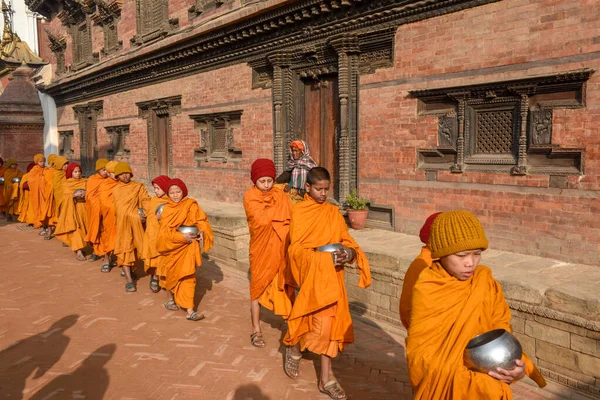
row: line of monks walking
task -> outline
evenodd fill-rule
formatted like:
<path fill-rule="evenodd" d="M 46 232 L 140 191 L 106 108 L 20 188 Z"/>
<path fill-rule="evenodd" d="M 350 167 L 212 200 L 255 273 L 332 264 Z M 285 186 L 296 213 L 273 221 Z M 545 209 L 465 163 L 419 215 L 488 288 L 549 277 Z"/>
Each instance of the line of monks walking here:
<path fill-rule="evenodd" d="M 126 292 L 136 291 L 134 267 L 142 262 L 150 280 L 150 290 L 158 294 L 164 288 L 168 297 L 163 307 L 173 311 L 184 309 L 188 320 L 197 321 L 205 317 L 194 309 L 195 272 L 202 264 L 202 252 L 209 251 L 213 244 L 213 233 L 207 217 L 196 200 L 189 198 L 185 182 L 160 175 L 151 182 L 155 196 L 151 198 L 144 184 L 133 180 L 133 172 L 127 163 L 99 159 L 96 163 L 96 173 L 87 179 L 82 178 L 81 166 L 60 156 L 49 155 L 47 168 L 45 156 L 38 153 L 23 176 L 14 164 L 4 171 L 3 212 L 39 229 L 40 235 L 48 240 L 54 237 L 73 250 L 78 260 L 85 261 L 84 251 L 89 244 L 93 250 L 89 260 L 103 259 L 102 273 L 119 266 L 126 281 Z M 303 350 L 320 355 L 318 390 L 333 399 L 346 399 L 347 395 L 333 374 L 332 360 L 355 339 L 344 278 L 344 268 L 354 265 L 359 275 L 358 287 L 367 288 L 372 284 L 368 259 L 350 234 L 338 207 L 326 201 L 332 178 L 326 168 L 312 167 L 296 177 L 304 188 L 302 201 L 276 183 L 276 167 L 270 159 L 258 159 L 251 166 L 252 187 L 245 192 L 243 200 L 250 233 L 250 311 L 252 324 L 251 345 L 260 348 L 266 347 L 260 324 L 261 306 L 286 319 L 284 371 L 292 379 L 298 379 Z M 469 370 L 463 363 L 462 354 L 469 340 L 482 333 L 501 328 L 511 332 L 510 312 L 500 285 L 492 276 L 490 268 L 479 265 L 481 254 L 489 245 L 480 221 L 469 211 L 455 210 L 429 216 L 421 231 L 422 251 L 409 268 L 404 280 L 399 310 L 402 323 L 408 331 L 406 352 L 409 377 L 417 399 L 512 399 L 510 384 L 528 375 L 543 387 L 545 381 L 531 360 L 524 353 L 511 370 L 499 369 L 485 374 Z"/>

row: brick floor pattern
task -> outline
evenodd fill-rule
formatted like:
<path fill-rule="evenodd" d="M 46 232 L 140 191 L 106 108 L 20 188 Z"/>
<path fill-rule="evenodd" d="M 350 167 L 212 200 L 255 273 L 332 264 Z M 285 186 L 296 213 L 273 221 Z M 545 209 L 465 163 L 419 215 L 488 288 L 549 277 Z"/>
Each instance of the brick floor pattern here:
<path fill-rule="evenodd" d="M 263 329 L 267 345 L 263 350 L 251 346 L 247 276 L 207 259 L 198 273 L 197 300 L 207 319 L 197 322 L 186 321 L 184 311 L 168 311 L 161 305 L 166 299 L 165 293 L 153 294 L 148 288 L 148 276 L 139 277 L 137 293 L 126 293 L 118 269 L 104 275 L 100 271 L 100 263 L 78 262 L 71 251 L 56 240 L 45 241 L 33 229 L 21 224 L 0 225 L 0 263 L 2 274 L 0 282 L 0 399 L 33 399 L 38 400 L 75 399 L 156 400 L 219 399 L 229 400 L 328 399 L 316 389 L 318 358 L 305 353 L 298 380 L 291 380 L 283 373 L 281 339 L 285 326 L 281 318 L 263 312 Z M 334 363 L 334 372 L 351 399 L 411 399 L 411 389 L 407 378 L 403 338 L 387 333 L 375 323 L 366 323 L 355 320 L 356 341 Z M 521 383 L 514 386 L 516 399 L 560 399 L 550 394 Z"/>

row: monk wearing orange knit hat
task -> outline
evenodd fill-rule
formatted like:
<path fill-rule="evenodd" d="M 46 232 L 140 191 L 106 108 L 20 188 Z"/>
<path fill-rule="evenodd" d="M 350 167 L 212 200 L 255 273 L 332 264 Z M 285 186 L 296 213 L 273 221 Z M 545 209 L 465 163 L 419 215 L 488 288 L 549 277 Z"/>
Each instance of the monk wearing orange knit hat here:
<path fill-rule="evenodd" d="M 187 313 L 186 318 L 191 321 L 197 321 L 203 319 L 204 315 L 194 310 L 194 299 L 196 284 L 196 269 L 202 265 L 202 251 L 208 252 L 213 247 L 213 233 L 206 214 L 199 206 L 197 201 L 187 197 L 188 191 L 184 182 L 179 179 L 172 179 L 169 183 L 168 195 L 170 200 L 163 208 L 161 214 L 160 228 L 156 246 L 161 256 L 160 260 L 161 268 L 166 273 L 166 278 L 164 286 L 172 295 L 171 300 L 164 304 L 166 308 L 173 311 L 183 308 Z M 180 231 L 182 227 L 189 230 L 195 228 L 196 232 L 188 231 L 184 233 Z"/>
<path fill-rule="evenodd" d="M 29 183 L 30 171 L 37 165 L 33 162 L 28 165 L 20 183 L 20 187 L 21 195 L 19 199 L 19 204 L 18 208 L 19 216 L 18 220 L 23 223 L 31 225 L 35 224 L 35 213 L 33 208 L 30 203 L 30 192 Z"/>
<path fill-rule="evenodd" d="M 440 212 L 436 212 L 428 217 L 420 231 L 419 236 L 421 241 L 426 246 L 423 246 L 420 253 L 410 265 L 404 277 L 403 285 L 400 300 L 399 310 L 401 322 L 406 329 L 408 329 L 410 322 L 410 312 L 412 304 L 412 295 L 414 286 L 421 272 L 432 265 L 431 251 L 428 246 L 432 224 L 436 217 L 442 213 Z"/>
<path fill-rule="evenodd" d="M 109 273 L 113 265 L 111 258 L 115 247 L 116 233 L 116 219 L 115 214 L 113 193 L 114 189 L 119 183 L 115 176 L 115 168 L 119 163 L 116 161 L 111 161 L 106 164 L 105 168 L 108 174 L 107 178 L 103 180 L 99 186 L 98 191 L 102 221 L 100 231 L 99 243 L 97 247 L 99 253 L 104 255 L 104 261 L 100 272 Z"/>
<path fill-rule="evenodd" d="M 66 170 L 66 180 L 63 184 L 63 197 L 61 201 L 61 210 L 55 233 L 54 234 L 58 239 L 69 246 L 76 254 L 76 260 L 83 261 L 87 260 L 82 251 L 86 245 L 84 239 L 87 233 L 87 221 L 85 203 L 85 195 L 86 179 L 82 179 L 82 167 L 77 163 L 70 163 Z"/>
<path fill-rule="evenodd" d="M 457 210 L 443 213 L 436 217 L 432 225 L 429 246 L 434 261 L 432 266 L 422 271 L 414 287 L 411 317 L 406 344 L 409 377 L 415 393 L 415 399 L 511 399 L 512 395 L 509 384 L 523 378 L 527 374 L 541 387 L 545 386 L 545 381 L 531 360 L 525 354 L 514 362 L 516 368 L 509 370 L 499 368 L 486 374 L 467 369 L 463 362 L 463 353 L 469 341 L 477 335 L 496 329 L 511 331 L 511 315 L 500 285 L 493 277 L 489 268 L 479 264 L 482 252 L 488 248 L 488 242 L 481 224 L 474 215 L 466 211 Z"/>
<path fill-rule="evenodd" d="M 18 168 L 17 160 L 13 158 L 9 158 L 6 162 L 7 168 L 4 172 L 3 176 L 4 180 L 4 185 L 3 189 L 4 195 L 4 211 L 8 222 L 13 221 L 13 217 L 17 217 L 19 185 L 23 173 Z"/>
<path fill-rule="evenodd" d="M 334 377 L 331 365 L 332 361 L 346 346 L 354 341 L 353 329 L 344 279 L 344 269 L 346 265 L 356 262 L 360 276 L 358 286 L 364 288 L 371 285 L 371 277 L 369 264 L 365 255 L 349 233 L 345 221 L 338 208 L 327 201 L 327 194 L 330 188 L 331 178 L 326 168 L 316 167 L 310 170 L 307 177 L 305 200 L 294 205 L 291 216 L 289 256 L 291 270 L 300 289 L 288 320 L 288 331 L 284 340 L 287 346 L 284 367 L 286 373 L 293 378 L 297 377 L 301 358 L 297 346 L 319 355 L 321 359 L 321 368 L 318 387 L 321 392 L 335 399 L 346 399 L 346 394 Z M 331 253 L 327 245 L 340 245 L 339 249 Z"/>
<path fill-rule="evenodd" d="M 141 255 L 144 261 L 144 268 L 146 273 L 152 277 L 149 282 L 150 290 L 154 293 L 158 293 L 163 285 L 166 278 L 165 274 L 160 268 L 160 255 L 156 248 L 156 242 L 159 232 L 160 224 L 159 224 L 162 208 L 169 200 L 167 193 L 170 180 L 169 176 L 161 175 L 151 181 L 155 195 L 148 203 L 148 207 L 144 210 L 146 217 L 146 226 L 144 236 L 144 240 Z"/>
<path fill-rule="evenodd" d="M 285 192 L 279 188 L 273 187 L 276 175 L 276 170 L 273 161 L 266 159 L 257 159 L 251 166 L 251 180 L 255 185 L 244 193 L 244 205 L 250 233 L 250 266 L 251 280 L 250 285 L 251 315 L 253 330 L 251 337 L 251 344 L 256 347 L 265 347 L 264 341 L 260 324 L 260 305 L 287 319 L 291 311 L 292 304 L 291 300 L 296 286 L 287 261 L 287 248 L 289 244 L 289 228 L 291 212 L 291 201 Z"/>
<path fill-rule="evenodd" d="M 84 239 L 86 242 L 90 243 L 93 249 L 93 253 L 89 258 L 90 262 L 96 261 L 104 255 L 101 251 L 100 246 L 101 212 L 101 208 L 99 191 L 101 183 L 108 177 L 108 173 L 106 167 L 108 160 L 104 158 L 101 158 L 96 161 L 95 169 L 96 173 L 87 179 L 85 191 L 85 202 L 87 226 L 87 233 Z"/>
<path fill-rule="evenodd" d="M 52 239 L 57 226 L 61 210 L 63 200 L 64 188 L 64 184 L 66 180 L 66 171 L 69 162 L 66 157 L 60 156 L 56 156 L 53 160 L 54 169 L 53 172 L 50 186 L 47 185 L 47 192 L 49 189 L 51 193 L 47 196 L 51 201 L 47 202 L 46 215 L 48 218 L 49 231 L 45 238 L 47 240 Z"/>
<path fill-rule="evenodd" d="M 47 231 L 45 224 L 46 218 L 45 212 L 46 210 L 46 190 L 45 173 L 47 169 L 45 166 L 46 160 L 43 154 L 38 154 L 34 156 L 34 162 L 36 165 L 30 170 L 28 180 L 30 192 L 29 197 L 30 203 L 30 207 L 32 207 L 34 215 L 34 228 L 42 228 L 39 234 L 42 236 L 46 235 Z"/>
<path fill-rule="evenodd" d="M 145 215 L 140 213 L 140 209 L 147 208 L 150 198 L 145 185 L 143 183 L 132 181 L 133 173 L 129 165 L 123 162 L 119 162 L 115 167 L 114 174 L 119 183 L 114 189 L 113 197 L 116 220 L 116 235 L 114 253 L 116 257 L 118 266 L 122 267 L 127 282 L 125 288 L 127 292 L 133 292 L 137 291 L 132 274 L 132 270 L 141 258 L 141 252 L 143 247 L 144 233 L 144 229 L 142 223 L 145 222 Z"/>

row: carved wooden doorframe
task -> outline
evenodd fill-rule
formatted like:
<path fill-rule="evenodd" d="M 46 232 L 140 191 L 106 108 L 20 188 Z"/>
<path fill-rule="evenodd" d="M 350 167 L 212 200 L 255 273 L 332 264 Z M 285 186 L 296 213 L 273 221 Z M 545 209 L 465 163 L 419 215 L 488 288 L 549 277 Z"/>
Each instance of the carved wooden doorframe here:
<path fill-rule="evenodd" d="M 339 199 L 344 199 L 352 189 L 357 188 L 358 145 L 358 95 L 359 73 L 359 56 L 360 52 L 358 38 L 353 35 L 346 35 L 331 40 L 326 44 L 333 48 L 335 56 L 334 62 L 327 62 L 310 69 L 315 75 L 337 73 L 339 104 L 339 128 L 336 133 L 338 177 L 338 187 Z M 303 98 L 299 91 L 304 89 L 303 85 L 298 84 L 301 80 L 301 74 L 306 71 L 306 67 L 297 63 L 297 59 L 292 52 L 280 52 L 267 57 L 273 69 L 272 93 L 273 101 L 274 135 L 274 161 L 278 171 L 282 171 L 286 164 L 287 158 L 287 150 L 291 142 L 300 137 L 297 107 L 303 107 L 299 100 Z"/>
<path fill-rule="evenodd" d="M 98 117 L 102 115 L 103 107 L 103 100 L 73 106 L 75 116 L 78 120 L 80 145 L 80 161 L 85 174 L 91 174 L 95 172 L 95 163 L 98 156 L 97 121 Z"/>

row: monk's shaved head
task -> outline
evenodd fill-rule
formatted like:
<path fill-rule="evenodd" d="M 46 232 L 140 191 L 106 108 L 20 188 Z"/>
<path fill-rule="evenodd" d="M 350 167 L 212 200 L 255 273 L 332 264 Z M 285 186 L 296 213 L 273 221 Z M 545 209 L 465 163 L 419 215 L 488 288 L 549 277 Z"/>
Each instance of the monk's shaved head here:
<path fill-rule="evenodd" d="M 309 172 L 307 178 L 307 183 L 311 185 L 313 185 L 320 181 L 331 181 L 330 173 L 329 172 L 326 168 L 320 167 L 313 167 Z"/>

